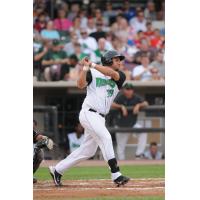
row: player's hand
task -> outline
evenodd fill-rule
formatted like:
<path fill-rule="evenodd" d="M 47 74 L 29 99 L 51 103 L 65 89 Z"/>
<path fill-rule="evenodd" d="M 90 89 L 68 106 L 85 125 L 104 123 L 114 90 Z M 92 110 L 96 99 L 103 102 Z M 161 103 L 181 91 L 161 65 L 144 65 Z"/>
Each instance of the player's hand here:
<path fill-rule="evenodd" d="M 84 57 L 81 61 L 80 64 L 83 66 L 90 66 L 91 64 L 91 60 L 90 62 L 88 57 Z"/>
<path fill-rule="evenodd" d="M 125 106 L 123 105 L 121 106 L 122 114 L 125 118 L 128 114 L 128 112 Z"/>
<path fill-rule="evenodd" d="M 135 105 L 133 109 L 133 114 L 138 114 L 139 112 L 140 107 L 137 103 L 136 107 Z"/>

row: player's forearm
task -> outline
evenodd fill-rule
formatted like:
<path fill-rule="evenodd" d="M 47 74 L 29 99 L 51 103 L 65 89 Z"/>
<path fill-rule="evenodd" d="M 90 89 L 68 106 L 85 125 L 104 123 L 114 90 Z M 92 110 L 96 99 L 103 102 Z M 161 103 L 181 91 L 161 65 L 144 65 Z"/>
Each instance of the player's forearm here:
<path fill-rule="evenodd" d="M 144 108 L 148 106 L 149 105 L 147 101 L 143 101 L 145 102 L 139 103 L 140 108 Z"/>
<path fill-rule="evenodd" d="M 87 86 L 86 76 L 87 72 L 88 71 L 82 70 L 80 73 L 79 77 L 77 81 L 77 87 L 81 89 L 82 89 Z"/>
<path fill-rule="evenodd" d="M 52 60 L 43 60 L 42 63 L 43 66 L 52 65 L 54 64 L 54 61 Z"/>
<path fill-rule="evenodd" d="M 105 75 L 108 76 L 112 77 L 114 80 L 119 80 L 119 74 L 114 70 L 109 67 L 96 64 L 95 67 L 95 69 L 99 71 Z"/>
<path fill-rule="evenodd" d="M 123 105 L 121 104 L 120 104 L 113 102 L 111 106 L 112 108 L 117 109 L 121 109 Z"/>

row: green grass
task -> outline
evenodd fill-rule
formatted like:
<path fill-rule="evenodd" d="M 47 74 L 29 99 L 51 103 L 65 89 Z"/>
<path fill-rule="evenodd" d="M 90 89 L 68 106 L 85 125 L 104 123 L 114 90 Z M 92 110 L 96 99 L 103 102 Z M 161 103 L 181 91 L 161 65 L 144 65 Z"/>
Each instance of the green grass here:
<path fill-rule="evenodd" d="M 110 173 L 108 168 L 103 166 L 101 167 L 94 166 L 90 167 L 84 167 L 86 166 L 82 167 L 74 167 L 64 173 L 63 179 L 69 180 L 86 179 L 109 179 L 110 177 Z M 146 165 L 126 166 L 125 165 L 120 167 L 121 171 L 123 174 L 132 178 L 164 178 L 165 165 Z M 48 171 L 48 168 L 39 168 L 35 175 L 39 180 L 50 180 L 51 178 Z M 153 199 L 149 199 L 150 200 L 155 200 Z M 139 200 L 141 199 L 137 199 L 135 200 Z M 144 199 L 144 200 L 148 200 L 148 199 Z"/>

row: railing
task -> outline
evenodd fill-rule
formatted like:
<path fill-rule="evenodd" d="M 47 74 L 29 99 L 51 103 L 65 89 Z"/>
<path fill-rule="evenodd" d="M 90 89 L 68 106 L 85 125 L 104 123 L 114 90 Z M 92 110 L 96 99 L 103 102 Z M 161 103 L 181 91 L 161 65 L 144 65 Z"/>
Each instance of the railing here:
<path fill-rule="evenodd" d="M 56 106 L 46 106 L 40 105 L 42 106 L 34 106 L 33 109 L 34 112 L 48 112 L 52 114 L 53 128 L 53 129 L 52 133 L 54 137 L 54 141 L 57 143 L 59 142 L 58 127 L 58 111 Z"/>
<path fill-rule="evenodd" d="M 66 88 L 70 88 L 75 87 L 77 88 L 77 84 L 76 81 L 54 81 L 50 82 L 40 81 L 33 81 L 33 87 L 36 88 L 64 88 L 62 87 Z M 155 81 L 151 80 L 153 81 L 126 81 L 130 83 L 131 83 L 136 87 L 163 87 L 165 86 L 165 82 L 163 81 Z"/>
<path fill-rule="evenodd" d="M 49 112 L 52 114 L 53 128 L 52 134 L 53 134 L 56 143 L 60 143 L 59 139 L 58 128 L 58 114 L 57 107 L 55 106 L 34 106 L 33 110 L 35 111 L 33 112 Z M 161 127 L 143 128 L 130 128 L 122 127 L 124 128 L 114 127 L 107 127 L 111 134 L 117 132 L 133 132 L 137 134 L 144 133 L 142 132 L 153 133 L 159 133 L 157 132 L 165 133 L 165 127 Z M 157 111 L 162 112 L 162 117 L 164 118 L 165 105 L 152 105 L 142 109 L 141 110 L 140 112 L 145 112 L 147 113 L 153 111 Z M 132 107 L 127 107 L 128 110 L 132 109 Z"/>
<path fill-rule="evenodd" d="M 133 132 L 138 134 L 141 133 L 145 132 L 150 133 L 159 133 L 157 132 L 165 133 L 165 127 L 160 127 L 154 128 L 156 127 L 148 128 L 130 128 L 122 127 L 124 128 L 116 127 L 107 127 L 108 129 L 111 133 L 114 132 Z M 165 117 L 165 106 L 163 105 L 151 105 L 147 107 L 140 110 L 140 112 L 144 112 L 148 113 L 152 111 L 157 111 L 159 112 L 159 116 L 163 118 Z M 125 108 L 127 108 L 127 110 L 130 110 L 134 107 L 129 106 Z M 112 110 L 114 110 L 113 108 Z"/>

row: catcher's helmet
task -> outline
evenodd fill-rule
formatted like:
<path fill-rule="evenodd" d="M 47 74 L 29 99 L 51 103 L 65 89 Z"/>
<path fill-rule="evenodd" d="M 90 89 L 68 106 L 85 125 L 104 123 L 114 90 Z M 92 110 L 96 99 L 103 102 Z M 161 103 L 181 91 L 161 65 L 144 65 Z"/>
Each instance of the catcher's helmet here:
<path fill-rule="evenodd" d="M 118 51 L 112 50 L 108 51 L 101 57 L 101 59 L 102 65 L 105 66 L 107 65 L 108 66 L 112 65 L 112 58 L 118 57 L 121 59 L 119 60 L 124 60 L 125 57 L 124 56 L 119 54 L 119 53 L 116 52 Z"/>

